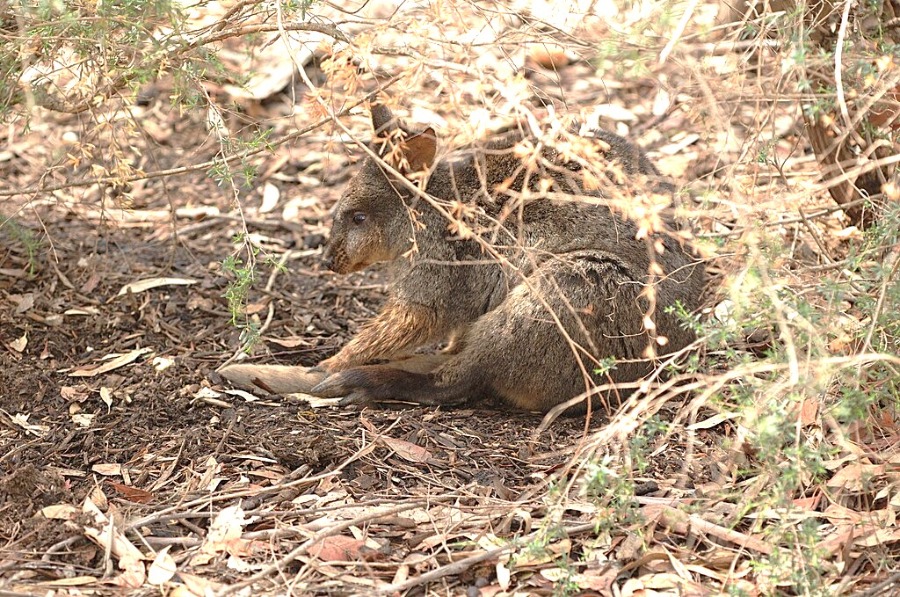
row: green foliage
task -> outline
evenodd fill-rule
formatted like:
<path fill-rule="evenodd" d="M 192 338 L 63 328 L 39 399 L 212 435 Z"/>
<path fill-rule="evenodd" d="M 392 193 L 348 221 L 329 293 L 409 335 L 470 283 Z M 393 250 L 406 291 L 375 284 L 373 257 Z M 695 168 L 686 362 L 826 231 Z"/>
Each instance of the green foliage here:
<path fill-rule="evenodd" d="M 616 363 L 616 359 L 613 357 L 606 357 L 598 360 L 598 365 L 594 368 L 593 373 L 601 380 L 609 373 L 615 369 Z"/>
<path fill-rule="evenodd" d="M 43 248 L 43 242 L 34 232 L 18 223 L 15 219 L 0 214 L 0 238 L 7 236 L 11 239 L 12 243 L 17 243 L 23 249 L 27 263 L 27 270 L 29 275 L 34 275 L 37 271 L 40 253 Z"/>
<path fill-rule="evenodd" d="M 825 573 L 828 571 L 827 556 L 817 545 L 820 539 L 819 523 L 813 519 L 806 519 L 786 527 L 777 527 L 777 533 L 769 538 L 771 544 L 776 546 L 771 554 L 751 562 L 752 566 L 763 580 L 763 586 L 767 586 L 772 590 L 778 585 L 786 585 L 792 588 L 792 594 L 827 597 L 833 594 Z M 778 547 L 786 544 L 788 548 Z"/>
<path fill-rule="evenodd" d="M 232 277 L 223 296 L 227 302 L 232 324 L 242 329 L 241 337 L 242 346 L 248 351 L 258 339 L 258 324 L 246 316 L 245 309 L 249 293 L 257 277 L 256 258 L 260 249 L 251 243 L 240 234 L 233 240 L 237 244 L 242 245 L 249 254 L 249 258 L 245 261 L 235 254 L 228 255 L 223 261 L 222 268 L 224 272 Z"/>
<path fill-rule="evenodd" d="M 586 463 L 583 478 L 582 492 L 585 497 L 599 506 L 596 520 L 597 530 L 608 531 L 635 522 L 638 515 L 638 507 L 634 499 L 634 485 L 630 477 L 615 469 L 614 461 L 611 457 L 607 456 L 600 460 L 596 460 Z"/>
<path fill-rule="evenodd" d="M 629 446 L 630 464 L 635 472 L 642 474 L 646 472 L 650 464 L 649 455 L 653 448 L 655 442 L 660 436 L 664 436 L 670 429 L 669 423 L 663 420 L 658 415 L 652 417 L 639 428 L 632 436 L 629 441 Z"/>

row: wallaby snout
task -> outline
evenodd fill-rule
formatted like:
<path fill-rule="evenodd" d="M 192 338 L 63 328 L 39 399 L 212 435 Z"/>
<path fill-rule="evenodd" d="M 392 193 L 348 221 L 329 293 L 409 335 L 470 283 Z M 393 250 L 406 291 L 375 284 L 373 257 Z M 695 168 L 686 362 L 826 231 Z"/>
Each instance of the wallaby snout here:
<path fill-rule="evenodd" d="M 334 262 L 333 257 L 326 255 L 324 256 L 323 257 L 323 266 L 329 270 L 334 271 Z"/>
<path fill-rule="evenodd" d="M 330 239 L 323 248 L 322 257 L 322 263 L 328 270 L 335 271 L 334 267 L 335 263 L 331 239 Z"/>

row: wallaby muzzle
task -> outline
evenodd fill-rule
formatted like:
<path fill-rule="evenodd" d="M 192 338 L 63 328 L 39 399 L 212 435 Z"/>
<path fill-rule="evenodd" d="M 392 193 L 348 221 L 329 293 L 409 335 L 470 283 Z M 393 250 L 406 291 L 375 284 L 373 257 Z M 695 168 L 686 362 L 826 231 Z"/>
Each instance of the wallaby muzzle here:
<path fill-rule="evenodd" d="M 330 240 L 324 248 L 322 258 L 322 262 L 325 267 L 332 271 L 336 271 L 335 268 L 335 257 L 333 248 L 333 244 Z"/>

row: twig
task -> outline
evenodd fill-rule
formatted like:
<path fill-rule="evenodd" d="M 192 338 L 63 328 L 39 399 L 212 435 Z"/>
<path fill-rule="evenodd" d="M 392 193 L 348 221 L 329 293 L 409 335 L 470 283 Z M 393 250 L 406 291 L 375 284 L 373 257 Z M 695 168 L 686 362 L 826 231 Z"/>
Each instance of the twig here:
<path fill-rule="evenodd" d="M 861 592 L 854 593 L 851 597 L 873 597 L 882 593 L 887 589 L 900 583 L 900 572 L 895 572 L 885 580 L 878 583 Z"/>
<path fill-rule="evenodd" d="M 124 531 L 157 522 L 164 517 L 180 510 L 186 510 L 199 506 L 209 507 L 213 502 L 228 501 L 248 497 L 257 497 L 274 493 L 278 493 L 288 488 L 315 483 L 337 474 L 347 466 L 373 450 L 374 445 L 368 444 L 358 450 L 335 468 L 313 476 L 278 484 L 261 489 L 249 489 L 198 498 L 182 504 L 163 509 L 150 515 L 132 521 L 125 526 Z"/>
<path fill-rule="evenodd" d="M 659 66 L 663 65 L 683 34 L 685 29 L 693 14 L 700 0 L 693 0 L 686 8 L 679 22 L 666 45 L 660 53 L 658 61 Z"/>
<path fill-rule="evenodd" d="M 871 324 L 868 331 L 861 350 L 866 351 L 870 348 L 873 335 L 879 323 L 879 319 L 883 310 L 886 296 L 890 283 L 894 278 L 900 265 L 900 247 L 894 247 L 890 253 L 888 259 L 890 266 L 890 270 L 882 280 L 877 302 L 874 309 L 871 314 Z M 861 370 L 862 364 L 859 365 Z"/>
<path fill-rule="evenodd" d="M 336 26 L 322 23 L 304 22 L 295 22 L 295 23 L 271 25 L 265 24 L 248 25 L 220 31 L 198 39 L 185 46 L 185 49 L 194 49 L 200 46 L 221 41 L 228 38 L 254 34 L 287 31 L 306 31 L 324 34 L 344 43 L 350 43 L 349 39 Z"/>
<path fill-rule="evenodd" d="M 213 594 L 219 597 L 223 597 L 238 591 L 268 577 L 272 574 L 280 571 L 300 556 L 305 555 L 316 543 L 351 527 L 371 522 L 387 516 L 391 516 L 408 510 L 451 499 L 456 499 L 455 495 L 435 498 L 433 497 L 426 500 L 418 500 L 406 503 L 402 505 L 384 510 L 368 513 L 350 520 L 344 521 L 314 534 L 309 539 L 275 562 L 257 573 L 238 583 L 229 586 Z"/>
<path fill-rule="evenodd" d="M 0 189 L 0 197 L 6 197 L 45 194 L 67 189 L 103 184 L 120 184 L 184 174 L 191 172 L 206 170 L 220 164 L 244 159 L 264 152 L 299 138 L 329 123 L 335 118 L 344 116 L 367 100 L 364 98 L 336 112 L 331 116 L 326 117 L 302 129 L 289 134 L 279 139 L 263 145 L 220 157 L 197 164 L 122 177 L 109 176 L 79 181 L 68 182 L 54 185 L 21 189 Z M 402 78 L 402 75 L 397 75 L 380 85 L 378 92 L 382 91 L 390 87 Z"/>
<path fill-rule="evenodd" d="M 274 284 L 275 280 L 287 261 L 291 254 L 291 250 L 286 250 L 282 255 L 279 261 L 270 274 L 265 288 L 265 292 L 270 293 Z M 269 301 L 267 312 L 267 317 L 257 332 L 256 337 L 260 337 L 269 327 L 274 317 L 274 301 Z M 248 348 L 249 344 L 245 344 L 237 349 L 217 370 L 221 369 L 235 361 Z"/>
<path fill-rule="evenodd" d="M 419 585 L 425 584 L 444 577 L 462 572 L 479 563 L 500 557 L 506 554 L 515 552 L 522 543 L 526 543 L 529 539 L 537 535 L 539 531 L 506 546 L 486 551 L 443 566 L 401 583 L 388 585 L 378 589 L 376 594 L 382 594 L 401 593 Z M 564 536 L 570 536 L 594 530 L 597 524 L 590 522 L 561 529 Z"/>
<path fill-rule="evenodd" d="M 842 71 L 841 67 L 843 50 L 843 45 L 846 34 L 850 9 L 855 0 L 845 0 L 844 10 L 842 15 L 835 47 L 835 75 L 836 99 L 840 109 L 844 121 L 847 126 L 851 126 L 851 120 L 845 98 L 842 80 Z"/>
<path fill-rule="evenodd" d="M 398 584 L 391 584 L 377 589 L 375 594 L 385 594 L 402 593 L 414 587 L 429 583 L 444 577 L 461 573 L 474 565 L 512 553 L 519 547 L 515 544 L 497 548 L 450 563 Z"/>

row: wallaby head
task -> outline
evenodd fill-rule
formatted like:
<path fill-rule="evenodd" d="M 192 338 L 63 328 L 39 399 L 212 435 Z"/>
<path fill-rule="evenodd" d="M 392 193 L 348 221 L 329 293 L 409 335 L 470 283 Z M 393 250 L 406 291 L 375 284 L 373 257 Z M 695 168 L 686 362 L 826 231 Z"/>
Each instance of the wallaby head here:
<path fill-rule="evenodd" d="M 375 103 L 371 110 L 375 139 L 370 146 L 379 158 L 367 157 L 334 208 L 334 216 L 329 241 L 324 251 L 325 263 L 335 272 L 344 274 L 363 269 L 377 262 L 394 261 L 410 247 L 413 231 L 405 200 L 413 194 L 396 177 L 385 169 L 386 163 L 407 178 L 431 168 L 436 154 L 436 137 L 432 128 L 418 134 L 411 134 L 400 126 L 387 107 Z"/>

